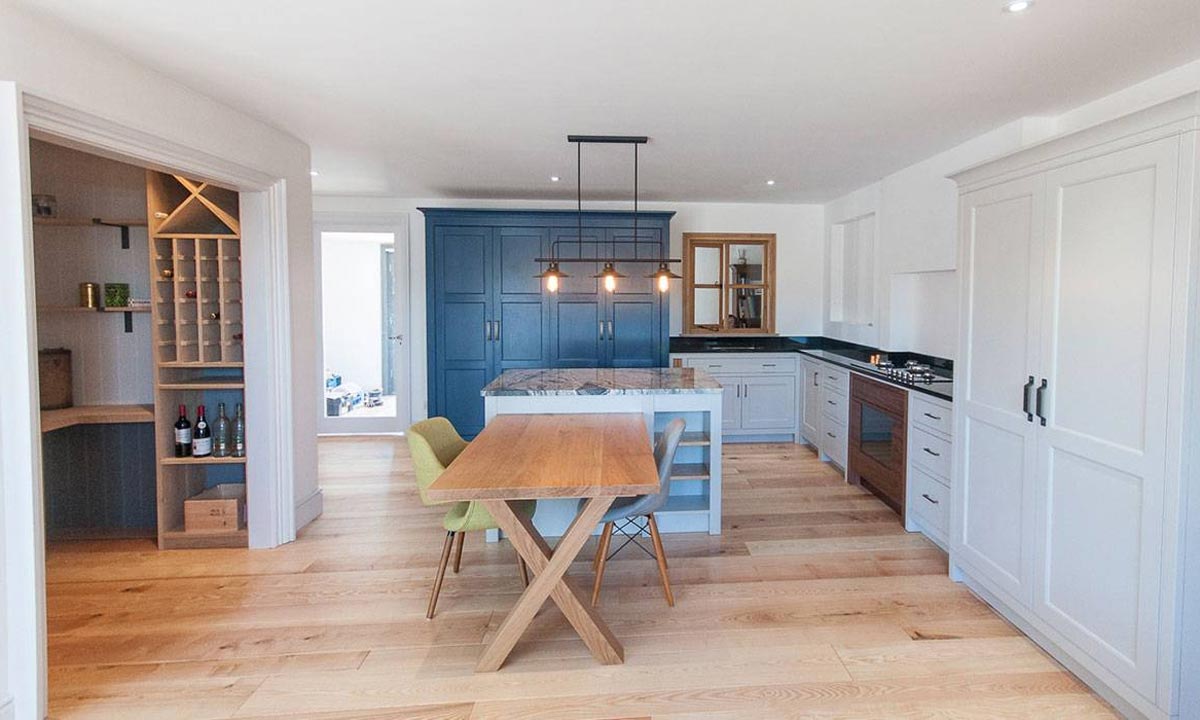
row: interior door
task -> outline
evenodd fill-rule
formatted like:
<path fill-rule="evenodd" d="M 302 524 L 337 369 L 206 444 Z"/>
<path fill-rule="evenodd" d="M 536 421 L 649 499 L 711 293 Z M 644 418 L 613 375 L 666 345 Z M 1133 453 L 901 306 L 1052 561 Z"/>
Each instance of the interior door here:
<path fill-rule="evenodd" d="M 496 229 L 496 239 L 494 245 L 494 271 L 495 305 L 492 337 L 494 361 L 492 375 L 498 375 L 506 369 L 547 367 L 549 363 L 549 319 L 548 305 L 541 288 L 540 280 L 536 276 L 540 270 L 536 258 L 548 254 L 549 229 L 501 227 Z"/>
<path fill-rule="evenodd" d="M 1183 308 L 1172 296 L 1176 249 L 1175 226 L 1179 139 L 1169 138 L 1070 166 L 1047 175 L 1049 209 L 1046 227 L 1049 249 L 1045 260 L 1042 365 L 1047 384 L 1042 415 L 1047 419 L 1039 442 L 1038 546 L 1041 550 L 1035 610 L 1114 673 L 1149 697 L 1154 697 L 1158 650 L 1163 502 L 1168 435 L 1167 412 L 1172 351 L 1171 310 Z"/>
<path fill-rule="evenodd" d="M 744 430 L 773 430 L 790 429 L 795 427 L 797 410 L 796 395 L 796 378 L 792 376 L 748 376 L 743 379 L 742 419 L 740 424 Z"/>
<path fill-rule="evenodd" d="M 964 243 L 960 264 L 966 308 L 960 322 L 960 370 L 956 401 L 958 406 L 954 456 L 958 473 L 954 485 L 951 548 L 956 561 L 969 565 L 975 575 L 1027 607 L 1032 601 L 1033 569 L 1033 498 L 1036 467 L 1036 427 L 1024 409 L 1031 376 L 1038 364 L 1042 257 L 1044 250 L 1044 177 L 1022 179 L 967 194 L 961 199 L 960 220 Z"/>
<path fill-rule="evenodd" d="M 325 371 L 321 383 L 322 402 L 317 426 L 320 433 L 401 433 L 410 421 L 410 407 L 406 337 L 408 313 L 407 219 L 401 215 L 394 221 L 371 223 L 345 223 L 318 221 L 315 227 L 319 256 L 322 365 Z"/>
<path fill-rule="evenodd" d="M 447 417 L 464 437 L 473 437 L 484 428 L 484 412 L 480 391 L 492 378 L 494 343 L 492 273 L 493 275 L 493 228 L 441 226 L 435 229 L 435 262 L 436 306 L 430 318 L 430 336 L 436 339 L 436 362 L 431 371 L 437 373 L 436 397 L 430 399 L 430 414 Z"/>

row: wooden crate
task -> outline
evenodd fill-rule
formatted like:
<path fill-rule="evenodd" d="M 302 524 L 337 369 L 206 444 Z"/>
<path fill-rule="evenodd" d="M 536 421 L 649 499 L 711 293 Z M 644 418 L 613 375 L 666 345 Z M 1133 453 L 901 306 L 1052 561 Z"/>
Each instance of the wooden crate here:
<path fill-rule="evenodd" d="M 39 375 L 40 409 L 49 410 L 67 408 L 73 405 L 73 386 L 71 355 L 71 351 L 64 348 L 39 350 Z"/>
<path fill-rule="evenodd" d="M 184 505 L 184 530 L 188 533 L 230 532 L 240 530 L 245 524 L 245 484 L 229 483 L 217 485 L 185 500 Z"/>

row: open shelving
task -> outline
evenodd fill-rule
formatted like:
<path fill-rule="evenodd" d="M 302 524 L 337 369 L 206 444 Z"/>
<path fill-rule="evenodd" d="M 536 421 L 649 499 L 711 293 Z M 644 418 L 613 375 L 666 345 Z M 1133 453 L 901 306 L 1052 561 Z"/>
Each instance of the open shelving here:
<path fill-rule="evenodd" d="M 231 421 L 236 403 L 244 402 L 241 241 L 238 195 L 235 191 L 177 175 L 147 171 L 147 199 L 155 366 L 156 432 L 158 455 L 158 541 L 161 549 L 247 546 L 247 528 L 224 532 L 185 532 L 183 520 L 183 502 L 215 483 L 246 482 L 247 457 L 174 457 L 173 425 L 178 405 L 186 405 L 192 420 L 198 404 L 207 405 L 209 423 L 215 428 L 218 403 L 225 403 Z"/>

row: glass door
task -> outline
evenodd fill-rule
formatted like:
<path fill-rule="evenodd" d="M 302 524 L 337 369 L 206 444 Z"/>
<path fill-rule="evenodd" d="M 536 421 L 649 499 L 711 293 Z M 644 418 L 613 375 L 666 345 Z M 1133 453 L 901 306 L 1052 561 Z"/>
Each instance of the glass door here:
<path fill-rule="evenodd" d="M 378 434 L 403 432 L 410 421 L 407 369 L 409 365 L 406 342 L 407 306 L 407 237 L 403 227 L 338 226 L 318 226 L 322 368 L 318 430 L 322 434 Z"/>

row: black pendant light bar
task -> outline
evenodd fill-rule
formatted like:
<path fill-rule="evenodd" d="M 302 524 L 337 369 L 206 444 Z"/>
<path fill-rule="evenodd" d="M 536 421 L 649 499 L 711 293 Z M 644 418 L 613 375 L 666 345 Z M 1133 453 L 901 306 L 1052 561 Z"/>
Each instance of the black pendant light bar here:
<path fill-rule="evenodd" d="M 558 277 L 568 277 L 558 269 L 559 263 L 605 263 L 606 269 L 615 262 L 626 263 L 655 264 L 663 268 L 672 263 L 681 263 L 683 259 L 666 257 L 644 258 L 637 257 L 637 247 L 641 241 L 637 235 L 639 203 L 639 171 L 638 146 L 648 142 L 648 136 L 605 135 L 571 135 L 566 138 L 577 146 L 577 239 L 556 240 L 551 244 L 551 256 L 534 258 L 536 262 L 549 264 L 550 268 L 536 277 L 545 277 L 552 274 Z M 634 189 L 633 238 L 629 240 L 614 239 L 608 243 L 613 251 L 613 257 L 583 257 L 579 255 L 572 257 L 561 257 L 557 249 L 560 243 L 575 244 L 581 251 L 583 240 L 582 179 L 582 146 L 584 144 L 630 144 L 634 146 Z M 616 246 L 633 245 L 633 257 L 616 257 Z"/>

